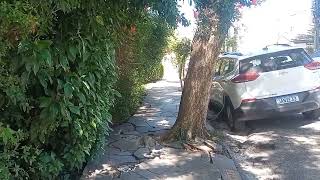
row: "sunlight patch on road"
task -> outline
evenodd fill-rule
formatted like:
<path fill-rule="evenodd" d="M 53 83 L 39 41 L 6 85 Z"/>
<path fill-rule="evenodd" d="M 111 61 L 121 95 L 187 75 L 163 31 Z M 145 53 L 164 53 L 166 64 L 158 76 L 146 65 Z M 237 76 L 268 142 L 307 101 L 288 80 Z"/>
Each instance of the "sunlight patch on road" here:
<path fill-rule="evenodd" d="M 273 170 L 271 169 L 273 168 L 259 166 L 253 165 L 247 165 L 243 166 L 243 168 L 244 170 L 252 173 L 256 175 L 256 179 L 257 178 L 260 180 L 265 180 L 276 179 L 280 179 L 280 176 L 275 174 Z"/>
<path fill-rule="evenodd" d="M 160 120 L 162 121 L 158 121 L 157 124 L 158 125 L 160 126 L 171 127 L 171 125 L 169 121 L 167 120 Z"/>
<path fill-rule="evenodd" d="M 292 137 L 287 137 L 296 141 L 292 142 L 297 145 L 300 145 L 301 143 L 311 145 L 318 145 L 317 140 L 312 138 L 300 136 L 290 136 Z"/>
<path fill-rule="evenodd" d="M 173 86 L 176 87 L 180 87 L 179 81 L 169 81 L 169 82 L 164 80 L 162 81 L 160 81 L 156 83 L 150 83 L 146 85 L 145 86 L 146 89 L 157 88 L 161 88 Z"/>
<path fill-rule="evenodd" d="M 247 139 L 247 136 L 235 135 L 229 134 L 225 134 L 234 140 L 238 141 L 236 142 L 245 143 L 243 142 L 247 141 L 248 137 Z"/>
<path fill-rule="evenodd" d="M 315 131 L 320 131 L 320 121 L 318 121 L 307 125 L 301 126 L 301 128 L 308 129 L 317 130 Z"/>

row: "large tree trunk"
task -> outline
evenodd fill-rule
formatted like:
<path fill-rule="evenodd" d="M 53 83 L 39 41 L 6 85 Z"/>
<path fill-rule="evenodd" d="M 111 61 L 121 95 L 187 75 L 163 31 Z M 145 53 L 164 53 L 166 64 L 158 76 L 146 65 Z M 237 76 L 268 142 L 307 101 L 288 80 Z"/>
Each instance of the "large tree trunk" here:
<path fill-rule="evenodd" d="M 178 71 L 179 78 L 180 82 L 181 89 L 183 89 L 184 85 L 185 73 L 184 66 L 185 68 L 185 63 L 180 63 L 182 64 L 178 65 L 179 70 Z"/>
<path fill-rule="evenodd" d="M 200 38 L 195 38 L 193 44 L 193 49 L 191 55 L 189 66 L 184 84 L 181 101 L 180 104 L 178 117 L 176 122 L 167 138 L 170 139 L 182 138 L 183 139 L 191 139 L 197 136 L 200 137 L 207 137 L 207 132 L 205 126 L 205 122 L 207 114 L 207 110 L 209 99 L 209 93 L 212 79 L 213 75 L 213 68 L 215 60 L 219 54 L 222 42 L 218 37 L 212 37 L 210 42 L 203 40 Z"/>
<path fill-rule="evenodd" d="M 178 66 L 178 73 L 180 84 L 181 89 L 183 89 L 183 77 L 182 66 L 180 63 Z"/>
<path fill-rule="evenodd" d="M 214 68 L 214 64 L 219 54 L 228 30 L 231 24 L 231 20 L 234 14 L 234 9 L 227 13 L 233 13 L 228 15 L 224 16 L 225 12 L 219 12 L 222 14 L 218 14 L 217 10 L 210 10 L 206 9 L 205 15 L 208 21 L 205 28 L 199 25 L 192 43 L 192 50 L 187 75 L 184 84 L 177 120 L 170 132 L 162 138 L 163 140 L 168 141 L 176 139 L 181 139 L 188 140 L 193 139 L 196 137 L 200 137 L 204 138 L 208 137 L 208 133 L 205 127 L 205 123 L 207 114 L 209 100 L 209 96 L 213 74 Z M 234 8 L 234 5 L 229 4 L 230 8 Z"/>

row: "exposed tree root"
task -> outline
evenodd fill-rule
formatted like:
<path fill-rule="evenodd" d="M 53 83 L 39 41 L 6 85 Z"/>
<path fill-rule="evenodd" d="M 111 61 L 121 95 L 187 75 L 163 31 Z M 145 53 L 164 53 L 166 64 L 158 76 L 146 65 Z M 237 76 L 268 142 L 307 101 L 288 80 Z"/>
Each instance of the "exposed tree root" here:
<path fill-rule="evenodd" d="M 211 136 L 210 135 L 207 129 L 203 126 L 202 127 L 204 128 L 198 129 L 197 129 L 190 127 L 187 129 L 177 127 L 179 126 L 174 126 L 168 133 L 163 136 L 162 136 L 160 140 L 163 142 L 168 142 L 181 141 L 186 142 L 193 141 L 197 138 L 203 139 L 207 139 Z"/>

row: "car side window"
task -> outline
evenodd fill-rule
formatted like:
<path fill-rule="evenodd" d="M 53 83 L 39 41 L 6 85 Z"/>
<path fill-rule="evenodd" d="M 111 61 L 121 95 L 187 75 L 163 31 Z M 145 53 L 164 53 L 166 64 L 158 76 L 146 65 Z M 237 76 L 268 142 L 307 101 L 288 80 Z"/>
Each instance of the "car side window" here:
<path fill-rule="evenodd" d="M 220 75 L 222 76 L 227 74 L 233 71 L 235 64 L 234 65 L 234 60 L 227 58 L 223 59 L 222 58 L 222 63 L 220 67 L 221 67 L 220 70 Z"/>
<path fill-rule="evenodd" d="M 220 76 L 220 71 L 221 63 L 221 59 L 219 59 L 215 62 L 215 66 L 214 69 L 215 67 L 214 73 L 214 77 Z"/>
<path fill-rule="evenodd" d="M 227 65 L 226 60 L 227 59 L 221 59 L 221 64 L 219 70 L 219 75 L 222 76 L 223 76 Z"/>
<path fill-rule="evenodd" d="M 235 64 L 234 65 L 234 60 L 232 59 L 227 59 L 227 66 L 225 70 L 224 74 L 228 74 L 232 72 L 234 68 Z"/>

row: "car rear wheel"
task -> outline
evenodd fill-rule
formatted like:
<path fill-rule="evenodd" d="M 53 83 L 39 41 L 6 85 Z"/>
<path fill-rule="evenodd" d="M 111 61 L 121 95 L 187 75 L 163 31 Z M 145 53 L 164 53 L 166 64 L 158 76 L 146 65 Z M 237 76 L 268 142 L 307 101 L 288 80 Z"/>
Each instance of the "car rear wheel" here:
<path fill-rule="evenodd" d="M 220 121 L 223 119 L 223 114 L 222 116 L 223 112 L 222 113 L 223 109 L 224 108 L 219 108 L 215 103 L 210 100 L 208 106 L 208 110 L 213 111 L 211 112 L 215 113 L 216 117 L 215 120 Z"/>
<path fill-rule="evenodd" d="M 320 109 L 318 109 L 316 110 L 310 111 L 302 113 L 304 117 L 304 119 L 309 120 L 317 120 L 320 116 Z"/>
<path fill-rule="evenodd" d="M 245 129 L 245 122 L 243 121 L 238 121 L 234 116 L 234 109 L 230 103 L 227 103 L 225 109 L 225 114 L 226 120 L 232 131 L 240 131 Z"/>
<path fill-rule="evenodd" d="M 208 105 L 208 109 L 213 111 L 214 109 L 214 103 L 210 100 Z"/>

